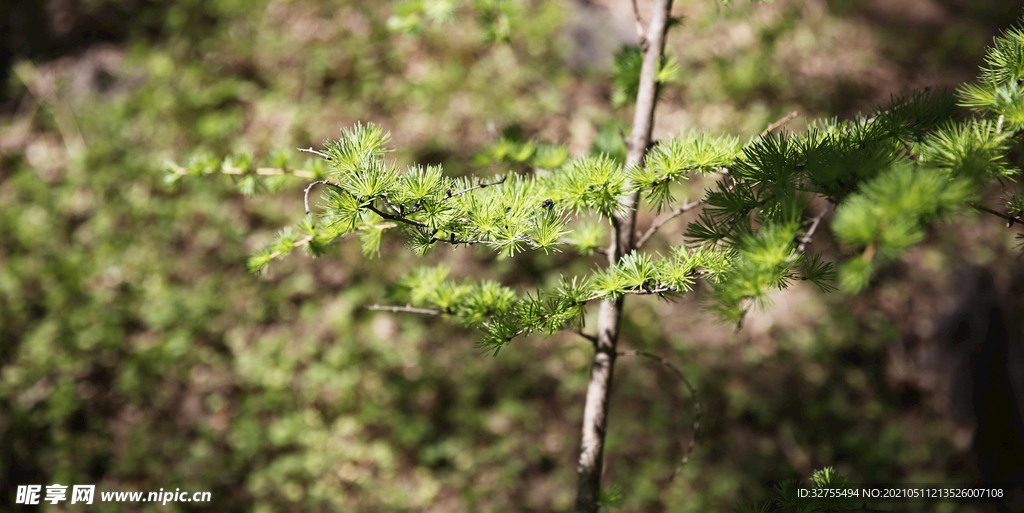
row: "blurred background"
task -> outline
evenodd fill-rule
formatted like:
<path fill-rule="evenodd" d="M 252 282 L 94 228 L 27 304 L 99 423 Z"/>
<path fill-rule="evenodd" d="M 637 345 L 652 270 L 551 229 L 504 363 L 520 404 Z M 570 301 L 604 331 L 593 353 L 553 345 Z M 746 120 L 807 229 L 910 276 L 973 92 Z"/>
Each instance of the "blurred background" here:
<path fill-rule="evenodd" d="M 591 350 L 587 341 L 570 335 L 518 339 L 495 359 L 477 355 L 474 332 L 438 320 L 363 310 L 362 305 L 388 302 L 388 284 L 413 266 L 445 261 L 462 277 L 489 276 L 525 290 L 592 269 L 599 261 L 566 253 L 499 260 L 485 250 L 440 250 L 418 260 L 397 239 L 386 243 L 381 259 L 364 259 L 357 244 L 341 243 L 319 261 L 295 253 L 258 278 L 245 271 L 246 256 L 303 215 L 301 180 L 286 181 L 278 192 L 246 199 L 227 176 L 194 177 L 175 190 L 164 185 L 164 165 L 197 155 L 288 150 L 298 167 L 306 159 L 293 148 L 316 146 L 359 120 L 390 129 L 399 163 L 442 164 L 450 174 L 506 172 L 499 166 L 475 167 L 472 156 L 501 129 L 569 146 L 574 155 L 584 153 L 631 121 L 631 108 L 612 109 L 609 69 L 618 46 L 635 40 L 630 0 L 507 2 L 498 21 L 458 8 L 448 23 L 415 17 L 415 4 L 348 0 L 17 0 L 0 4 L 0 494 L 8 511 L 18 484 L 95 484 L 98 491 L 210 490 L 213 504 L 94 504 L 89 511 L 434 511 L 567 511 L 574 500 L 580 424 Z M 1020 323 L 1024 277 L 1012 234 L 997 219 L 958 215 L 881 275 L 875 287 L 857 298 L 800 286 L 776 295 L 774 305 L 733 331 L 702 311 L 700 290 L 681 302 L 628 301 L 621 346 L 656 353 L 677 364 L 700 391 L 702 418 L 696 449 L 676 480 L 668 481 L 692 435 L 692 402 L 672 373 L 642 360 L 620 359 L 612 398 L 604 484 L 624 497 L 620 511 L 725 512 L 737 501 L 764 500 L 774 483 L 832 465 L 855 482 L 1021 482 L 1024 440 L 1018 397 L 1024 392 Z M 793 109 L 800 112 L 784 129 L 802 131 L 808 118 L 853 116 L 916 88 L 953 87 L 976 76 L 987 42 L 1017 19 L 1024 5 L 1004 0 L 778 0 L 766 3 L 677 0 L 668 52 L 680 62 L 681 76 L 664 90 L 654 135 L 662 137 L 693 129 L 751 137 Z M 655 249 L 683 242 L 684 221 L 665 226 Z M 811 248 L 838 259 L 844 252 L 821 233 Z M 681 194 L 696 200 L 706 183 L 693 182 Z M 976 511 L 965 505 L 943 504 L 931 511 Z M 64 502 L 45 511 L 79 508 Z"/>

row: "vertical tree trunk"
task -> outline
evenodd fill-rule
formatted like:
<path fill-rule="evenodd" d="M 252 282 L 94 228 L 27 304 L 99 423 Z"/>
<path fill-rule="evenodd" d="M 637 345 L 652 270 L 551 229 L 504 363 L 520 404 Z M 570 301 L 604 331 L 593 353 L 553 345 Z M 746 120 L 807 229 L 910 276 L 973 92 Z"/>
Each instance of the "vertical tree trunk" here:
<path fill-rule="evenodd" d="M 616 349 L 624 297 L 616 300 L 604 300 L 600 305 L 597 327 L 597 336 L 590 380 L 586 396 L 578 471 L 578 489 L 575 509 L 576 513 L 597 513 L 609 400 L 616 353 Z M 672 0 L 654 0 L 650 23 L 643 41 L 644 55 L 633 125 L 629 142 L 626 166 L 642 165 L 651 137 L 658 84 L 656 77 L 664 46 Z M 608 251 L 609 265 L 615 265 L 621 257 L 634 249 L 636 216 L 636 209 L 639 198 L 637 193 L 619 199 L 627 209 L 612 216 L 613 234 Z"/>

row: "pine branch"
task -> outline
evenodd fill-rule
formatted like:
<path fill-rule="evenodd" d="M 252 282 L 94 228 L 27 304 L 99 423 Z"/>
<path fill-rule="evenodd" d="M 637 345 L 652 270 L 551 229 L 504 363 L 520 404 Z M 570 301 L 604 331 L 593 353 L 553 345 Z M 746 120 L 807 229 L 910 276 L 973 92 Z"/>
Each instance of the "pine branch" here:
<path fill-rule="evenodd" d="M 367 310 L 380 311 L 387 311 L 395 313 L 412 313 L 433 316 L 439 316 L 445 313 L 444 311 L 436 309 L 415 308 L 408 304 L 404 306 L 383 306 L 376 304 L 363 307 Z"/>
<path fill-rule="evenodd" d="M 461 196 L 474 190 L 502 184 L 507 180 L 508 176 L 507 175 L 496 181 L 492 182 L 482 182 L 478 176 L 476 185 L 454 193 L 449 190 L 446 193 L 442 201 L 448 200 L 448 199 Z M 423 210 L 425 207 L 421 205 L 405 212 L 405 215 L 409 215 Z"/>
<path fill-rule="evenodd" d="M 829 202 L 813 219 L 812 223 L 805 235 L 799 238 L 800 243 L 797 248 L 797 255 L 804 253 L 808 244 L 813 241 L 813 237 L 823 218 L 833 203 Z"/>
<path fill-rule="evenodd" d="M 311 153 L 319 156 L 325 159 L 326 160 L 331 160 L 331 159 L 327 154 L 314 150 L 312 147 L 304 149 L 302 148 L 297 148 L 298 151 L 303 152 Z"/>
<path fill-rule="evenodd" d="M 635 23 L 635 27 L 639 44 L 641 48 L 646 49 L 647 41 L 645 35 L 642 21 L 638 5 L 637 0 L 632 0 L 632 6 L 634 14 Z"/>
<path fill-rule="evenodd" d="M 424 228 L 429 226 L 427 223 L 408 218 L 409 215 L 423 210 L 423 206 L 406 211 L 388 202 L 386 203 L 400 213 L 390 214 L 377 208 L 372 200 L 362 205 L 382 218 Z M 463 244 L 469 245 L 480 244 L 488 244 L 501 247 L 518 242 L 529 242 L 533 240 L 528 237 L 520 237 L 507 242 L 499 242 L 483 240 L 467 240 L 443 239 L 431 236 L 430 243 L 442 242 L 454 245 Z M 496 181 L 487 183 L 478 178 L 476 185 L 454 193 L 449 193 L 445 196 L 444 200 L 463 195 L 471 191 L 504 183 L 508 176 Z M 306 215 L 311 217 L 311 212 L 308 202 L 308 195 L 312 187 L 319 184 L 331 186 L 343 192 L 348 192 L 335 183 L 328 180 L 320 180 L 309 184 L 306 188 L 304 194 L 304 203 Z"/>
<path fill-rule="evenodd" d="M 376 208 L 372 201 L 362 205 L 384 219 L 392 220 L 419 227 L 428 227 L 429 225 L 423 222 L 414 220 L 402 215 L 391 215 Z"/>
<path fill-rule="evenodd" d="M 292 248 L 298 248 L 306 245 L 310 243 L 314 238 L 312 235 L 297 241 L 292 244 Z M 268 257 L 269 260 L 272 260 L 281 256 L 282 256 L 283 252 L 281 251 L 273 251 Z"/>
<path fill-rule="evenodd" d="M 290 175 L 301 178 L 312 178 L 316 176 L 313 172 L 307 170 L 297 169 L 290 169 L 270 167 L 262 167 L 254 169 L 254 174 L 262 176 L 271 176 Z M 206 168 L 203 172 L 207 174 L 218 173 L 228 175 L 242 175 L 246 173 L 246 169 L 232 166 L 222 166 L 218 168 Z M 188 170 L 182 166 L 174 166 L 173 169 L 174 174 L 181 176 L 189 175 Z"/>
<path fill-rule="evenodd" d="M 602 300 L 598 313 L 597 338 L 585 403 L 578 470 L 577 496 L 574 508 L 576 513 L 596 513 L 599 507 L 600 485 L 611 381 L 624 297 Z M 645 40 L 648 44 L 643 47 L 643 59 L 630 140 L 627 146 L 626 168 L 636 165 L 641 166 L 651 141 L 658 86 L 657 73 L 664 49 L 672 4 L 672 0 L 654 0 Z M 619 199 L 624 209 L 611 214 L 613 232 L 607 254 L 609 266 L 614 266 L 625 255 L 634 249 L 636 210 L 640 195 L 637 190 Z"/>
<path fill-rule="evenodd" d="M 343 188 L 334 183 L 327 180 L 321 180 L 310 183 L 305 189 L 304 192 L 304 200 L 305 214 L 311 218 L 312 218 L 311 211 L 308 202 L 308 195 L 313 186 L 320 184 L 331 186 L 345 192 Z"/>
<path fill-rule="evenodd" d="M 473 240 L 463 240 L 455 239 L 454 235 L 448 239 L 439 238 L 435 237 L 431 237 L 431 243 L 438 242 L 447 243 L 453 245 L 470 245 L 481 244 L 490 245 L 498 247 L 502 247 L 519 242 L 526 242 L 528 243 L 534 240 L 527 236 L 521 236 L 506 242 L 489 241 L 481 239 Z"/>
<path fill-rule="evenodd" d="M 819 185 L 811 183 L 797 182 L 795 185 L 796 190 L 808 192 L 812 192 L 823 195 L 826 195 L 826 191 Z M 834 198 L 828 196 L 829 202 L 834 202 Z"/>
<path fill-rule="evenodd" d="M 354 229 L 357 231 L 363 231 L 371 229 L 376 229 L 383 230 L 397 227 L 397 225 L 392 223 L 381 224 L 366 226 L 360 226 Z M 309 245 L 315 238 L 314 234 L 298 240 L 291 244 L 291 248 L 295 249 Z M 266 256 L 268 262 L 277 258 L 278 258 L 287 253 L 288 252 L 277 250 Z M 344 238 L 347 234 L 341 236 L 338 238 Z"/>
<path fill-rule="evenodd" d="M 570 328 L 569 331 L 589 341 L 596 346 L 597 340 L 597 336 L 588 334 L 577 328 Z"/>
<path fill-rule="evenodd" d="M 641 248 L 664 224 L 698 206 L 702 205 L 704 201 L 696 201 L 694 202 L 684 201 L 684 204 L 674 209 L 671 213 L 656 221 L 644 233 L 635 244 L 636 249 Z"/>
<path fill-rule="evenodd" d="M 998 212 L 982 205 L 973 203 L 969 205 L 979 211 L 987 213 L 1001 218 L 1007 221 L 1006 227 L 1008 228 L 1012 227 L 1014 223 L 1024 222 L 1020 216 L 1012 216 Z"/>
<path fill-rule="evenodd" d="M 765 136 L 774 130 L 779 127 L 798 116 L 798 111 L 794 110 L 788 114 L 772 123 L 759 135 L 759 138 Z"/>
<path fill-rule="evenodd" d="M 670 285 L 658 285 L 653 288 L 646 288 L 628 289 L 615 292 L 616 294 L 643 295 L 658 295 L 662 297 L 667 293 L 679 292 L 678 287 Z M 579 305 L 596 300 L 608 300 L 608 295 L 595 295 L 585 299 Z M 688 276 L 697 276 L 700 271 L 694 270 L 686 274 Z"/>
<path fill-rule="evenodd" d="M 623 290 L 617 293 L 623 295 L 627 294 L 634 295 L 657 295 L 665 298 L 665 293 L 673 293 L 679 291 L 678 287 L 670 285 L 663 285 L 659 284 L 652 288 L 643 288 Z M 504 338 L 506 342 L 510 341 L 514 338 L 536 329 L 536 325 L 540 322 L 550 318 L 553 314 L 545 314 L 531 320 L 528 326 L 524 327 Z M 596 295 L 585 298 L 579 301 L 570 303 L 569 307 L 578 307 L 583 306 L 592 301 L 599 300 L 608 300 L 608 295 Z M 596 345 L 598 338 L 597 336 L 585 334 L 580 329 L 569 326 L 562 329 L 570 331 L 590 341 Z M 696 269 L 686 274 L 688 276 L 697 276 L 702 273 Z"/>

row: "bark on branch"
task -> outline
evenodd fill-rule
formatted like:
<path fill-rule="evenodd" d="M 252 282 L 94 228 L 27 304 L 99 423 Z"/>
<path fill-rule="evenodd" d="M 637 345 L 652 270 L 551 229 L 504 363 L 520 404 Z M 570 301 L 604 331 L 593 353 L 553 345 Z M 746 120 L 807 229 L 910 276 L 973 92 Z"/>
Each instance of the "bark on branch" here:
<path fill-rule="evenodd" d="M 603 464 L 603 452 L 607 421 L 607 410 L 616 355 L 616 349 L 624 297 L 613 300 L 603 300 L 600 306 L 597 327 L 597 335 L 590 379 L 586 396 L 578 471 L 578 485 L 575 509 L 576 513 L 596 513 L 599 507 L 600 481 Z M 645 37 L 644 53 L 633 125 L 629 142 L 626 166 L 643 165 L 644 156 L 651 140 L 658 84 L 656 75 L 664 47 L 672 0 L 654 0 L 650 22 Z M 639 199 L 638 192 L 619 198 L 626 208 L 612 217 L 613 231 L 612 240 L 607 251 L 609 265 L 615 265 L 621 257 L 635 248 L 636 207 Z"/>

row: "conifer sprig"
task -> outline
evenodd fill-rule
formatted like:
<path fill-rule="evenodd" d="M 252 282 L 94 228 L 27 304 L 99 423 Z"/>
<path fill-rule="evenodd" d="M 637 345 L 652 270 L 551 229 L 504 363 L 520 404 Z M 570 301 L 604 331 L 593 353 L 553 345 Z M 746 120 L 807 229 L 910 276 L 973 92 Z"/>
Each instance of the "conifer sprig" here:
<path fill-rule="evenodd" d="M 675 202 L 669 187 L 672 182 L 688 179 L 691 172 L 706 174 L 729 167 L 742 155 L 740 142 L 737 138 L 729 136 L 712 136 L 691 132 L 663 142 L 657 145 L 648 153 L 643 166 L 633 166 L 626 170 L 626 176 L 648 201 L 658 212 Z"/>
<path fill-rule="evenodd" d="M 981 189 L 994 181 L 1004 185 L 1020 172 L 1007 157 L 1024 127 L 1024 63 L 1024 30 L 1014 27 L 995 40 L 978 83 L 958 89 L 959 104 L 975 111 L 976 117 L 956 117 L 954 96 L 928 90 L 893 97 L 873 113 L 847 121 L 823 120 L 809 122 L 807 133 L 775 135 L 769 131 L 743 145 L 734 137 L 687 132 L 654 144 L 640 164 L 624 166 L 620 160 L 600 153 L 570 159 L 566 147 L 534 142 L 508 131 L 476 156 L 477 163 L 512 167 L 498 178 L 447 177 L 439 166 L 412 166 L 402 172 L 388 157 L 390 134 L 372 123 L 343 129 L 339 140 L 326 142 L 322 151 L 306 149 L 322 159 L 293 170 L 282 152 L 271 156 L 267 165 L 257 165 L 249 154 L 239 154 L 219 161 L 203 156 L 184 166 L 172 166 L 168 181 L 175 185 L 184 176 L 219 173 L 235 177 L 247 195 L 268 187 L 263 178 L 291 175 L 310 178 L 304 201 L 308 217 L 250 257 L 249 268 L 255 272 L 299 246 L 318 256 L 335 240 L 357 232 L 365 254 L 378 254 L 387 232 L 399 232 L 418 255 L 439 244 L 488 247 L 507 257 L 526 250 L 558 251 L 562 243 L 587 256 L 605 250 L 608 221 L 627 210 L 621 198 L 637 193 L 654 212 L 669 211 L 636 236 L 634 248 L 640 248 L 669 221 L 701 206 L 699 215 L 686 228 L 687 243 L 674 245 L 668 258 L 638 251 L 561 289 L 520 296 L 490 283 L 455 284 L 430 274 L 410 274 L 409 289 L 433 292 L 409 297 L 410 308 L 430 308 L 485 330 L 484 347 L 493 352 L 516 336 L 578 328 L 588 302 L 630 295 L 657 295 L 670 299 L 691 290 L 697 278 L 707 279 L 722 318 L 740 322 L 748 308 L 767 305 L 769 293 L 805 279 L 824 291 L 834 288 L 832 279 L 851 292 L 867 287 L 876 268 L 924 239 L 931 224 L 966 207 L 995 214 L 1013 226 L 1024 214 L 1024 198 L 1008 191 L 1005 214 L 980 203 Z M 806 252 L 832 206 L 836 211 L 830 229 L 850 257 L 838 269 L 820 253 Z M 675 202 L 671 184 L 688 179 L 692 173 L 721 176 L 699 201 Z M 619 54 L 617 73 L 628 75 L 635 66 L 636 52 Z M 828 206 L 812 216 L 808 212 L 813 197 L 825 198 Z M 316 184 L 323 187 L 318 206 L 309 205 L 308 194 Z M 657 80 L 667 80 L 670 66 L 663 68 Z"/>
<path fill-rule="evenodd" d="M 287 152 L 278 150 L 273 152 L 258 165 L 250 153 L 242 152 L 220 159 L 207 155 L 193 156 L 185 166 L 169 163 L 165 164 L 166 174 L 164 180 L 166 185 L 172 189 L 177 188 L 184 177 L 218 174 L 233 177 L 243 195 L 250 196 L 262 190 L 273 191 L 279 189 L 287 178 L 292 177 L 316 181 L 327 178 L 327 167 L 324 161 L 316 159 L 310 159 L 297 169 L 289 164 L 291 160 Z"/>
<path fill-rule="evenodd" d="M 583 325 L 583 308 L 590 302 L 627 295 L 655 295 L 667 299 L 678 297 L 691 290 L 699 277 L 715 284 L 728 274 L 734 256 L 727 250 L 706 245 L 692 247 L 676 246 L 668 257 L 656 258 L 647 253 L 633 252 L 621 260 L 619 264 L 582 278 L 564 279 L 558 287 L 552 290 L 527 293 L 510 304 L 476 300 L 474 304 L 483 305 L 468 311 L 461 308 L 473 286 L 469 283 L 447 280 L 448 270 L 443 267 L 415 269 L 400 280 L 399 298 L 407 301 L 409 308 L 456 317 L 464 324 L 471 325 L 485 319 L 479 326 L 485 334 L 477 346 L 494 355 L 513 338 L 538 332 L 551 333 L 565 329 L 581 329 Z"/>
<path fill-rule="evenodd" d="M 685 235 L 706 243 L 737 246 L 739 256 L 728 279 L 716 289 L 716 310 L 723 318 L 740 321 L 749 307 L 767 305 L 767 292 L 785 287 L 803 271 L 803 278 L 828 291 L 833 287 L 827 281 L 838 273 L 818 254 L 809 257 L 803 254 L 825 211 L 810 220 L 803 215 L 808 194 L 822 196 L 838 210 L 831 228 L 839 240 L 860 253 L 842 265 L 839 283 L 845 290 L 856 291 L 866 287 L 879 262 L 891 259 L 923 239 L 928 226 L 945 215 L 976 203 L 980 188 L 993 180 L 1007 180 L 1019 172 L 1005 158 L 1017 134 L 1002 129 L 997 120 L 953 119 L 951 96 L 926 91 L 895 98 L 874 114 L 848 122 L 828 120 L 811 123 L 806 134 L 775 136 L 768 134 L 748 145 L 724 178 L 703 199 L 707 206 Z M 798 235 L 797 226 L 808 223 L 811 227 L 806 235 Z"/>

